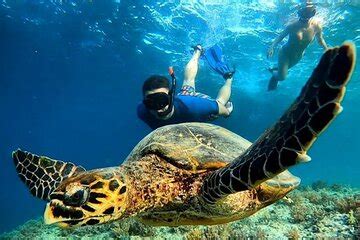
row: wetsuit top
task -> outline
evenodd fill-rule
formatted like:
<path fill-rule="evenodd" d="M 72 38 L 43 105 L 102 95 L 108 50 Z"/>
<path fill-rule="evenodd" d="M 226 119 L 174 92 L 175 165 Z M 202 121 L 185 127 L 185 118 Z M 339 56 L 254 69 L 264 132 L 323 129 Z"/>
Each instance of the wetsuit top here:
<path fill-rule="evenodd" d="M 212 120 L 217 116 L 219 111 L 217 101 L 205 95 L 199 96 L 184 95 L 180 94 L 174 97 L 174 112 L 172 116 L 168 119 L 164 120 L 156 118 L 145 106 L 143 103 L 139 103 L 137 110 L 138 117 L 149 125 L 153 129 L 166 125 L 187 122 L 206 122 Z"/>

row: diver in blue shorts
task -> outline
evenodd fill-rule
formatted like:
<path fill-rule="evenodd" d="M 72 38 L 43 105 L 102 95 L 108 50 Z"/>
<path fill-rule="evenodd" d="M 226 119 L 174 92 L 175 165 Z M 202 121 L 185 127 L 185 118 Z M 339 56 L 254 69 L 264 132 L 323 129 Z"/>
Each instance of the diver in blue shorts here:
<path fill-rule="evenodd" d="M 138 105 L 137 111 L 138 117 L 146 123 L 153 129 L 166 125 L 185 122 L 205 122 L 210 121 L 219 116 L 226 117 L 230 115 L 233 109 L 233 104 L 229 101 L 231 94 L 231 89 L 234 71 L 231 71 L 227 64 L 223 61 L 221 48 L 216 45 L 204 51 L 200 45 L 194 46 L 194 52 L 192 57 L 186 66 L 185 71 L 183 84 L 180 92 L 175 96 L 176 80 L 173 70 L 169 70 L 172 80 L 171 85 L 167 78 L 163 76 L 157 75 L 150 76 L 143 84 L 143 102 Z M 213 99 L 207 95 L 195 91 L 195 78 L 197 74 L 199 61 L 201 55 L 205 58 L 210 66 L 217 72 L 224 77 L 225 81 L 224 85 L 219 90 L 217 98 Z"/>

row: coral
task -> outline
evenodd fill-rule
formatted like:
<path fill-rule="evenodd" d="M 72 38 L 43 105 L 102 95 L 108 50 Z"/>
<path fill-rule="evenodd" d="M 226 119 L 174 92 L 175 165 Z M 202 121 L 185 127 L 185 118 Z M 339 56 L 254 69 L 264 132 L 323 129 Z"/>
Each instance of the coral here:
<path fill-rule="evenodd" d="M 328 187 L 328 184 L 324 181 L 319 180 L 319 181 L 314 182 L 311 186 L 313 190 L 318 190 L 323 189 Z"/>
<path fill-rule="evenodd" d="M 317 204 L 321 204 L 323 202 L 323 198 L 322 195 L 315 191 L 308 191 L 303 194 L 303 197 L 308 199 L 310 203 Z"/>
<path fill-rule="evenodd" d="M 293 228 L 286 234 L 286 238 L 287 237 L 289 238 L 287 239 L 296 240 L 300 239 L 301 235 L 300 237 L 300 232 L 297 228 Z"/>
<path fill-rule="evenodd" d="M 229 224 L 225 224 L 221 225 L 204 227 L 195 227 L 190 230 L 184 237 L 188 240 L 192 240 L 211 239 L 226 239 L 230 236 L 232 236 L 232 234 L 230 231 Z"/>
<path fill-rule="evenodd" d="M 350 196 L 352 197 L 347 197 L 339 199 L 335 202 L 337 211 L 338 211 L 341 213 L 348 213 L 352 210 L 354 211 L 358 208 L 360 207 L 360 196 Z"/>
<path fill-rule="evenodd" d="M 229 224 L 222 224 L 224 225 L 210 226 L 204 229 L 204 233 L 205 239 L 211 239 L 224 238 L 227 236 L 229 236 Z"/>
<path fill-rule="evenodd" d="M 360 207 L 357 207 L 354 213 L 354 216 L 359 223 L 360 223 Z"/>
<path fill-rule="evenodd" d="M 129 235 L 135 236 L 148 237 L 152 236 L 154 234 L 153 232 L 153 228 L 142 223 L 138 221 L 133 220 L 130 224 L 128 231 Z"/>
<path fill-rule="evenodd" d="M 332 191 L 339 192 L 343 190 L 343 186 L 339 184 L 334 184 L 333 185 L 332 184 L 330 188 Z"/>
<path fill-rule="evenodd" d="M 303 204 L 297 204 L 293 206 L 290 210 L 293 218 L 293 222 L 296 223 L 302 223 L 305 225 L 311 225 L 316 224 L 316 222 L 321 220 L 326 214 L 325 210 L 318 206 L 314 206 L 304 202 Z"/>
<path fill-rule="evenodd" d="M 291 211 L 292 216 L 295 223 L 300 223 L 306 220 L 307 220 L 311 213 L 311 209 L 305 204 L 307 203 L 301 202 L 297 202 L 297 203 L 293 205 L 290 211 Z"/>
<path fill-rule="evenodd" d="M 347 215 L 348 217 L 348 224 L 351 225 L 355 225 L 353 226 L 357 225 L 358 221 L 355 216 L 354 213 L 353 209 L 352 211 L 351 209 Z"/>
<path fill-rule="evenodd" d="M 47 226 L 44 226 L 41 221 L 37 220 L 30 220 L 25 224 L 21 226 L 15 231 L 5 235 L 6 236 L 0 236 L 0 239 L 33 239 L 37 238 L 39 229 L 43 230 L 42 231 L 42 232 L 46 232 L 50 231 L 51 227 Z"/>
<path fill-rule="evenodd" d="M 191 230 L 185 235 L 185 238 L 188 240 L 201 240 L 203 236 L 202 233 L 202 232 L 199 228 L 195 228 Z"/>
<path fill-rule="evenodd" d="M 255 239 L 264 240 L 268 238 L 268 235 L 264 229 L 260 228 L 257 229 L 257 230 Z"/>

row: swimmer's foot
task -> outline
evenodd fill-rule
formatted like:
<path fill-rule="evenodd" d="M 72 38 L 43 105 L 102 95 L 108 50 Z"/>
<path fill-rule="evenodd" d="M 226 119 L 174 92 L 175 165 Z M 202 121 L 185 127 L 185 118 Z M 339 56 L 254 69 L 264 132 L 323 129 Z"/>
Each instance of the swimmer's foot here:
<path fill-rule="evenodd" d="M 203 47 L 202 48 L 201 44 L 198 44 L 190 47 L 192 48 L 194 52 L 199 51 L 200 51 L 200 55 L 203 55 L 205 51 Z"/>
<path fill-rule="evenodd" d="M 273 76 L 272 76 L 269 82 L 268 87 L 268 91 L 272 91 L 276 89 L 278 84 L 278 80 Z"/>
<path fill-rule="evenodd" d="M 269 67 L 267 70 L 271 73 L 275 72 L 273 71 L 278 71 L 278 67 Z"/>
<path fill-rule="evenodd" d="M 233 106 L 232 102 L 228 101 L 225 105 L 225 106 L 229 113 L 229 117 L 230 116 L 233 110 Z"/>
<path fill-rule="evenodd" d="M 233 71 L 227 72 L 223 74 L 223 78 L 226 80 L 234 77 L 232 76 L 234 75 L 236 71 L 234 69 Z"/>

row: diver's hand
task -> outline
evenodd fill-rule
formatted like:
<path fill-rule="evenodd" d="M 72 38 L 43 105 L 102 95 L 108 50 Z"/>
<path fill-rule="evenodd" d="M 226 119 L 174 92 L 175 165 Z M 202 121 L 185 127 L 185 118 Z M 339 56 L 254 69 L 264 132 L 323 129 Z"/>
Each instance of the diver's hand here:
<path fill-rule="evenodd" d="M 274 52 L 274 48 L 272 46 L 270 47 L 269 48 L 267 52 L 267 58 L 271 58 L 273 56 Z"/>

